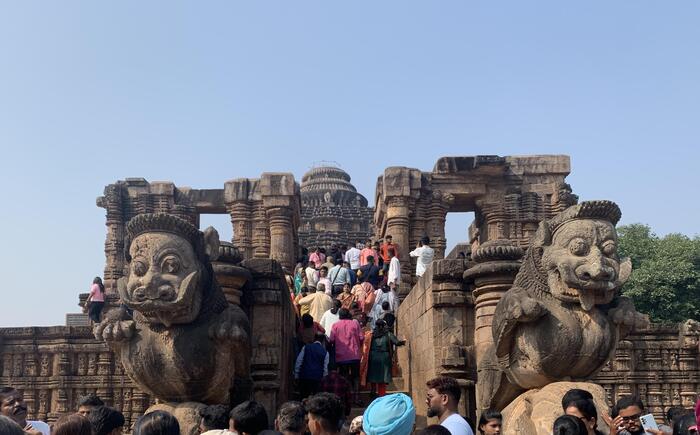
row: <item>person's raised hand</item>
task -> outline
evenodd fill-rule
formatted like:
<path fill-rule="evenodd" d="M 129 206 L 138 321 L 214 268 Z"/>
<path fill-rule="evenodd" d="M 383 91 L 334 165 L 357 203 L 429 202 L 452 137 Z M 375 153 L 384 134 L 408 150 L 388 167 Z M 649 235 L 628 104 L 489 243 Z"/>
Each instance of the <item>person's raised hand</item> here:
<path fill-rule="evenodd" d="M 609 427 L 609 435 L 617 435 L 620 427 L 623 421 L 622 417 L 618 415 L 618 416 L 613 419 L 606 412 L 602 412 L 602 416 L 604 420 Z"/>

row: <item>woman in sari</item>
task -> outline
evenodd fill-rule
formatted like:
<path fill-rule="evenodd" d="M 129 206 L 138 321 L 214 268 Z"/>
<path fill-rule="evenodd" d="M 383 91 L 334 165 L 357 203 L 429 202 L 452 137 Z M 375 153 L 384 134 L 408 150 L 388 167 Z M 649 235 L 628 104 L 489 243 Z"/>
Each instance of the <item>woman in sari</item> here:
<path fill-rule="evenodd" d="M 386 388 L 392 379 L 392 361 L 394 346 L 401 346 L 405 344 L 405 340 L 398 340 L 396 336 L 389 331 L 385 321 L 380 319 L 376 321 L 376 325 L 371 334 L 366 382 L 371 383 L 371 387 L 372 393 L 376 392 L 380 397 L 386 395 Z"/>
<path fill-rule="evenodd" d="M 353 300 L 353 296 L 351 292 L 351 287 L 349 283 L 345 283 L 343 287 L 343 291 L 336 298 L 342 303 L 341 308 L 348 309 L 350 312 Z"/>

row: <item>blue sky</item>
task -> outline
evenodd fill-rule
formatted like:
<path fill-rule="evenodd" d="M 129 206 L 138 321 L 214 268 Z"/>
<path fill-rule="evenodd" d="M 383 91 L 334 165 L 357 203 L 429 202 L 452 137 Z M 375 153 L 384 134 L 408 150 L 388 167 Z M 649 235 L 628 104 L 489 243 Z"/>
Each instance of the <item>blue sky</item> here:
<path fill-rule="evenodd" d="M 134 175 L 199 188 L 220 188 L 228 178 L 257 177 L 263 171 L 289 171 L 299 178 L 316 160 L 338 161 L 359 189 L 372 202 L 376 180 L 386 166 L 406 166 L 429 170 L 441 155 L 569 154 L 573 160 L 569 181 L 580 198 L 617 200 L 623 211 L 623 223 L 646 222 L 658 233 L 697 234 L 700 116 L 700 27 L 696 26 L 700 8 L 698 1 L 542 2 L 393 1 L 371 2 L 274 1 L 262 2 L 6 2 L 0 5 L 0 181 L 3 187 L 0 209 L 2 326 L 64 324 L 64 313 L 77 311 L 77 297 L 103 269 L 104 211 L 94 205 L 105 184 Z M 465 238 L 467 218 L 452 215 L 448 219 L 449 243 Z M 211 219 L 219 228 L 225 220 Z"/>

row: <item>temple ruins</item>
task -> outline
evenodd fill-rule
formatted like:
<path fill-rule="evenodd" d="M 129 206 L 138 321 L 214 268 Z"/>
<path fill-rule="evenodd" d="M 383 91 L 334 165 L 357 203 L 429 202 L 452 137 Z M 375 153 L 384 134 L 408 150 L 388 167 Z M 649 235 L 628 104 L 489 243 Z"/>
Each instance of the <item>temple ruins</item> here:
<path fill-rule="evenodd" d="M 372 222 L 373 209 L 368 206 L 367 199 L 357 191 L 351 183 L 350 175 L 338 167 L 322 166 L 311 169 L 303 175 L 300 189 L 301 205 L 301 225 L 299 229 L 299 244 L 307 248 L 320 247 L 329 247 L 333 244 L 340 245 L 353 246 L 359 241 L 364 242 L 373 235 Z"/>
<path fill-rule="evenodd" d="M 350 175 L 337 168 L 313 168 L 297 183 L 291 173 L 264 173 L 257 179 L 233 179 L 209 190 L 177 186 L 172 182 L 149 182 L 141 178 L 130 178 L 107 185 L 96 203 L 106 211 L 106 226 L 104 282 L 108 293 L 109 314 L 116 316 L 125 294 L 138 307 L 140 289 L 123 286 L 133 272 L 130 244 L 138 236 L 161 240 L 164 232 L 189 240 L 204 270 L 210 270 L 226 302 L 218 296 L 201 306 L 220 314 L 229 309 L 245 314 L 246 321 L 227 322 L 249 332 L 245 339 L 230 326 L 226 337 L 235 337 L 246 354 L 245 371 L 231 376 L 230 403 L 252 396 L 263 403 L 271 414 L 289 397 L 293 351 L 294 316 L 282 268 L 292 270 L 304 246 L 350 243 L 370 236 L 374 241 L 390 234 L 399 246 L 402 263 L 401 304 L 397 314 L 397 334 L 408 342 L 398 353 L 401 375 L 395 378 L 393 388 L 411 395 L 417 409 L 419 427 L 426 424 L 425 381 L 440 374 L 458 378 L 463 393 L 459 412 L 476 420 L 478 410 L 490 402 L 484 382 L 518 394 L 532 388 L 555 384 L 567 377 L 544 363 L 531 375 L 539 381 L 529 384 L 527 379 L 506 385 L 496 381 L 509 370 L 521 374 L 514 359 L 508 367 L 486 355 L 506 356 L 520 352 L 509 334 L 522 334 L 523 340 L 532 340 L 527 325 L 505 323 L 506 335 L 493 332 L 504 325 L 505 301 L 528 294 L 538 302 L 526 321 L 544 322 L 547 315 L 565 317 L 542 292 L 559 293 L 538 281 L 545 272 L 541 262 L 560 258 L 557 232 L 566 226 L 570 232 L 582 225 L 596 225 L 613 235 L 620 211 L 610 201 L 580 201 L 565 180 L 571 169 L 568 156 L 472 156 L 439 158 L 431 171 L 389 166 L 377 179 L 373 210 L 350 183 Z M 178 399 L 176 386 L 166 392 L 140 378 L 138 370 L 123 364 L 122 357 L 130 352 L 96 339 L 90 326 L 47 327 L 0 328 L 0 385 L 13 385 L 24 392 L 30 417 L 53 422 L 62 414 L 74 410 L 78 396 L 94 392 L 125 414 L 128 426 L 159 398 Z M 660 417 L 669 406 L 693 407 L 700 386 L 699 323 L 692 321 L 674 325 L 644 324 L 641 320 L 633 325 L 620 325 L 612 321 L 596 351 L 607 358 L 595 360 L 595 370 L 572 378 L 599 385 L 609 405 L 624 394 L 638 393 L 649 410 Z M 445 225 L 448 212 L 474 212 L 475 220 L 465 231 L 470 254 L 466 259 L 446 258 Z M 229 214 L 234 237 L 201 255 L 200 237 L 211 238 L 212 234 L 199 226 L 202 214 Z M 581 285 L 574 308 L 589 316 L 610 316 L 624 304 L 611 294 L 585 295 Z M 431 238 L 436 258 L 421 279 L 414 277 L 415 264 L 407 254 L 424 235 Z M 188 325 L 197 313 L 178 312 L 173 321 L 163 312 L 158 322 Z M 621 258 L 607 278 L 615 281 L 609 288 L 620 288 L 626 270 Z M 196 291 L 218 295 L 219 290 L 204 285 Z M 160 223 L 160 215 L 173 216 Z M 587 253 L 577 247 L 572 252 Z"/>

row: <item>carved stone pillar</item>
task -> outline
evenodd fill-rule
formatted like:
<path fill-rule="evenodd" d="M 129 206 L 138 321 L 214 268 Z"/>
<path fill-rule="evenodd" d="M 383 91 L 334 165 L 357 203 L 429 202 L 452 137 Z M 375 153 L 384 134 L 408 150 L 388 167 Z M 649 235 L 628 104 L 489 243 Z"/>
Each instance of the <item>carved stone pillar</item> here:
<path fill-rule="evenodd" d="M 507 240 L 493 240 L 484 243 L 478 248 L 473 258 L 476 265 L 465 271 L 463 277 L 467 283 L 473 286 L 473 294 L 475 301 L 475 322 L 474 337 L 478 379 L 486 379 L 489 373 L 493 374 L 498 371 L 497 367 L 487 366 L 483 359 L 484 355 L 494 345 L 492 333 L 492 321 L 496 306 L 506 291 L 510 288 L 521 265 L 520 260 L 524 251 Z M 480 390 L 482 384 L 477 382 L 477 402 L 481 411 L 485 406 L 480 399 L 485 393 Z"/>
<path fill-rule="evenodd" d="M 411 269 L 411 263 L 409 255 L 409 210 L 410 198 L 401 196 L 388 197 L 386 216 L 386 230 L 384 236 L 391 235 L 394 243 L 399 244 L 399 258 L 401 262 L 402 283 L 400 287 L 400 292 L 399 296 L 404 296 L 410 291 L 411 285 L 411 277 L 414 273 Z"/>
<path fill-rule="evenodd" d="M 266 214 L 269 220 L 270 236 L 270 258 L 278 261 L 284 267 L 291 271 L 293 270 L 295 263 L 294 236 L 293 220 L 292 211 L 286 207 L 274 207 L 266 209 Z"/>
<path fill-rule="evenodd" d="M 97 205 L 106 210 L 106 221 L 107 233 L 105 241 L 105 254 L 106 260 L 103 281 L 107 293 L 117 293 L 117 280 L 124 275 L 124 269 L 126 262 L 124 256 L 125 220 L 122 210 L 122 190 L 120 185 L 116 184 L 112 184 L 105 187 L 104 196 L 97 199 Z"/>
<path fill-rule="evenodd" d="M 443 259 L 445 256 L 446 245 L 445 228 L 446 217 L 449 207 L 454 201 L 454 195 L 447 193 L 443 193 L 440 191 L 433 191 L 432 198 L 429 208 L 427 223 L 427 234 L 431 240 L 431 246 L 435 251 L 434 259 Z"/>
<path fill-rule="evenodd" d="M 253 258 L 253 222 L 251 204 L 247 201 L 242 200 L 227 204 L 227 209 L 230 215 L 233 228 L 233 244 L 238 248 L 244 259 Z"/>
<path fill-rule="evenodd" d="M 46 421 L 48 412 L 50 411 L 50 403 L 51 397 L 50 390 L 43 389 L 39 391 L 39 404 L 38 409 L 37 418 L 42 421 Z"/>
<path fill-rule="evenodd" d="M 481 200 L 477 200 L 476 203 L 483 221 L 484 231 L 480 231 L 480 244 L 490 240 L 504 239 L 508 238 L 506 232 L 506 214 L 503 208 L 503 202 L 488 202 Z"/>
<path fill-rule="evenodd" d="M 255 258 L 269 258 L 270 252 L 270 241 L 269 228 L 265 208 L 262 202 L 257 202 L 254 207 L 253 212 L 253 243 L 254 247 L 253 256 Z"/>

